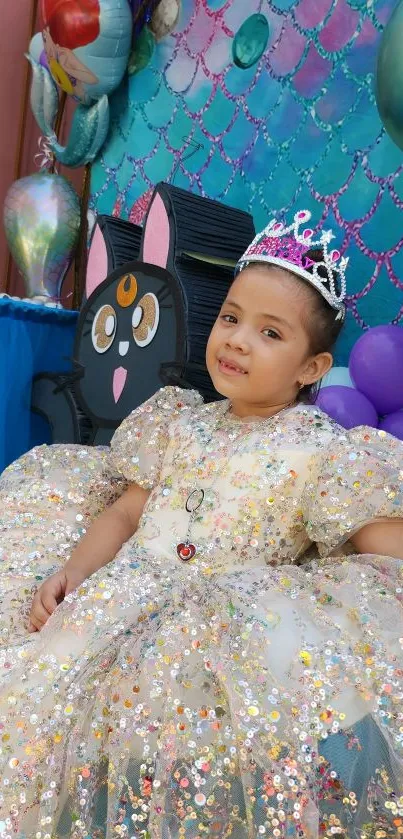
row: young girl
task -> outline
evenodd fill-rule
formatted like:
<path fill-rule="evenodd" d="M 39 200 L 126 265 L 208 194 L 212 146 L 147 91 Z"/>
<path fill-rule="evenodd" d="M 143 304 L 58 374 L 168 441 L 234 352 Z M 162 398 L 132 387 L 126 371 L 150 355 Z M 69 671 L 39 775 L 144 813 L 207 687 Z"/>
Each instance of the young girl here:
<path fill-rule="evenodd" d="M 332 365 L 330 350 L 344 319 L 345 261 L 328 248 L 331 235 L 323 232 L 318 243 L 302 226 L 310 214 L 298 213 L 289 228 L 273 222 L 253 243 L 239 263 L 234 281 L 208 343 L 207 364 L 215 387 L 226 399 L 206 406 L 196 393 L 166 387 L 131 415 L 115 434 L 110 451 L 64 446 L 36 449 L 9 468 L 2 478 L 2 652 L 0 692 L 1 761 L 0 838 L 5 839 L 113 839 L 177 839 L 281 837 L 395 837 L 403 834 L 403 707 L 402 592 L 403 588 L 402 445 L 386 434 L 362 427 L 346 433 L 302 397 Z"/>

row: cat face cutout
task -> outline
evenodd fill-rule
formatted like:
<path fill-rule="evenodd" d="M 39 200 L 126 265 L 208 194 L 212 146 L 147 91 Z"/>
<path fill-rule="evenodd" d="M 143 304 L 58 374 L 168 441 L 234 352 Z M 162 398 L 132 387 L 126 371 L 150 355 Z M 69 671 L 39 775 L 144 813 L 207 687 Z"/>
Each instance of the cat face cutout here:
<path fill-rule="evenodd" d="M 160 365 L 167 359 L 178 359 L 181 355 L 181 325 L 178 320 L 181 309 L 177 297 L 177 286 L 169 272 L 154 265 L 136 261 L 116 270 L 91 294 L 80 315 L 73 358 L 83 373 L 77 383 L 77 395 L 83 408 L 97 425 L 115 426 L 125 418 L 136 406 L 144 401 L 161 386 Z"/>

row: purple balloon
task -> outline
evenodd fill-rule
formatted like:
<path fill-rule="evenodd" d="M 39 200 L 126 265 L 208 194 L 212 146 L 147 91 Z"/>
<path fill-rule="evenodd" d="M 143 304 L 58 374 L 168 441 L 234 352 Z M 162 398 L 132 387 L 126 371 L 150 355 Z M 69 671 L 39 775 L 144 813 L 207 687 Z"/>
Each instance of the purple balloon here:
<path fill-rule="evenodd" d="M 343 427 L 347 429 L 362 425 L 374 427 L 378 427 L 378 416 L 374 407 L 368 399 L 361 393 L 355 389 L 343 386 L 330 386 L 321 389 L 316 400 L 316 404 L 326 413 Z"/>
<path fill-rule="evenodd" d="M 387 415 L 403 408 L 403 329 L 393 325 L 384 325 L 370 329 L 362 335 L 353 348 L 351 353 L 349 368 L 352 379 L 358 390 L 366 396 L 374 406 L 380 415 Z"/>
<path fill-rule="evenodd" d="M 381 420 L 379 424 L 379 428 L 389 433 L 398 439 L 403 440 L 403 411 L 397 411 L 385 417 Z"/>

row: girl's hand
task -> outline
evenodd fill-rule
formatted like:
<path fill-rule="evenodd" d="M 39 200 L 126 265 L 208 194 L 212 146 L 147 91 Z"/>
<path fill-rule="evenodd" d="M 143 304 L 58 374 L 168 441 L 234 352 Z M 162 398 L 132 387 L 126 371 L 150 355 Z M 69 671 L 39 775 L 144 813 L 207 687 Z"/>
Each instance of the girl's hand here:
<path fill-rule="evenodd" d="M 74 578 L 63 569 L 49 577 L 39 588 L 34 597 L 29 618 L 28 631 L 32 633 L 41 630 L 51 615 L 68 594 L 76 588 L 83 581 L 83 577 Z"/>

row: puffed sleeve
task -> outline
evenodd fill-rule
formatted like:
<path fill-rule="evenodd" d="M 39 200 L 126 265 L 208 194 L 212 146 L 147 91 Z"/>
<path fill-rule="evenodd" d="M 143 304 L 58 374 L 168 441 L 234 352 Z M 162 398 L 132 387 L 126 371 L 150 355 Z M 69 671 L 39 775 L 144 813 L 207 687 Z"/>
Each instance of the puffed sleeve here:
<path fill-rule="evenodd" d="M 384 432 L 365 427 L 360 427 L 338 435 L 329 444 L 325 453 L 313 455 L 303 495 L 303 512 L 307 533 L 311 541 L 316 543 L 322 556 L 333 553 L 363 527 L 371 522 L 386 518 L 403 518 L 403 443 Z"/>
<path fill-rule="evenodd" d="M 126 418 L 114 434 L 111 443 L 111 465 L 114 471 L 128 480 L 138 484 L 146 489 L 151 489 L 158 484 L 162 464 L 170 436 L 170 428 L 185 410 L 189 412 L 202 404 L 202 397 L 197 392 L 173 387 L 165 387 L 136 409 Z"/>

